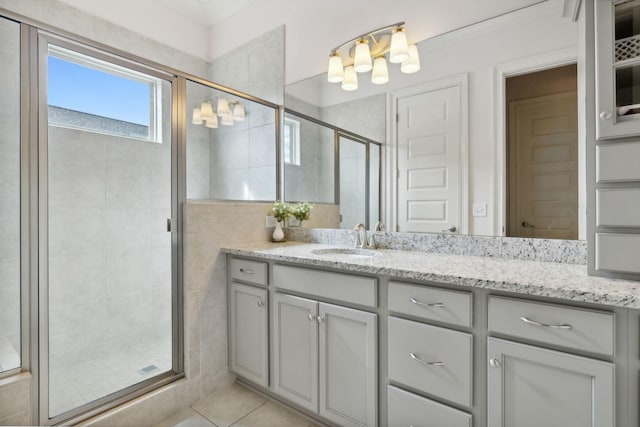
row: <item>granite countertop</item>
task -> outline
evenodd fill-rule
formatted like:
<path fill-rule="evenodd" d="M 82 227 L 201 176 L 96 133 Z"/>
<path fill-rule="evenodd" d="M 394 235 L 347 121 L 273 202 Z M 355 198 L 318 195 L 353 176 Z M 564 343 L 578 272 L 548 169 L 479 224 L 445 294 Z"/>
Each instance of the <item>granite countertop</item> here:
<path fill-rule="evenodd" d="M 261 242 L 252 244 L 234 245 L 223 248 L 224 253 L 312 266 L 340 269 L 351 272 L 390 276 L 403 279 L 428 281 L 511 292 L 529 295 L 558 298 L 574 301 L 640 309 L 640 282 L 589 276 L 585 265 L 566 264 L 464 255 L 456 255 L 411 251 L 378 249 L 379 255 L 365 258 L 348 258 L 335 255 L 317 255 L 310 252 L 315 249 L 339 248 L 333 245 L 294 242 L 276 243 Z"/>

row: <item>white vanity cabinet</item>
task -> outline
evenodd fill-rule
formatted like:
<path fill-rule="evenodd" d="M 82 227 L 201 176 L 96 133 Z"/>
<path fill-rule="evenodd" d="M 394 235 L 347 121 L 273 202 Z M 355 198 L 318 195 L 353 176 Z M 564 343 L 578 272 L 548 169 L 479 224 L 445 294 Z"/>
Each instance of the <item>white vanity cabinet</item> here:
<path fill-rule="evenodd" d="M 614 345 L 614 321 L 612 313 L 571 308 L 560 305 L 545 304 L 498 297 L 489 297 L 489 332 L 508 336 L 520 341 L 531 341 L 538 345 L 530 345 L 492 337 L 488 337 L 487 352 L 488 427 L 520 427 L 547 426 L 570 427 L 586 426 L 601 427 L 615 427 L 615 406 L 614 367 L 611 363 L 562 351 L 548 349 L 541 346 L 560 346 L 582 352 L 613 355 Z"/>
<path fill-rule="evenodd" d="M 352 286 L 363 286 L 363 301 L 375 300 L 375 279 L 286 266 L 276 265 L 274 269 L 274 286 L 279 289 L 272 297 L 273 316 L 272 327 L 273 374 L 272 389 L 277 394 L 340 425 L 349 426 L 376 426 L 377 411 L 377 314 L 312 299 L 283 293 L 282 289 L 307 293 L 317 285 L 328 284 L 316 291 L 333 300 L 349 299 L 353 292 Z M 338 285 L 334 293 L 325 294 L 329 284 Z"/>
<path fill-rule="evenodd" d="M 238 258 L 231 258 L 228 267 L 230 278 L 228 289 L 229 353 L 229 364 L 230 370 L 242 377 L 256 384 L 267 387 L 269 383 L 268 318 L 267 263 L 254 261 Z M 240 283 L 240 280 L 251 284 Z"/>

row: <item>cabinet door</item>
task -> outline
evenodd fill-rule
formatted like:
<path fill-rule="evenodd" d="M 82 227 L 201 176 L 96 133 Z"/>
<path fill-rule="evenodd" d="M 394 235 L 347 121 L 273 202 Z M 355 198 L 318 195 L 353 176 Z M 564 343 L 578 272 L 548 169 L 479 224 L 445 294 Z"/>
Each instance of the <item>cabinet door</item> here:
<path fill-rule="evenodd" d="M 375 314 L 328 304 L 320 303 L 319 310 L 320 388 L 320 414 L 342 426 L 376 426 L 376 375 L 377 369 L 376 318 Z"/>
<path fill-rule="evenodd" d="M 278 293 L 274 293 L 272 302 L 273 314 L 273 377 L 272 386 L 274 391 L 280 395 L 314 412 L 318 412 L 318 331 L 317 318 L 318 302 L 310 300 Z"/>
<path fill-rule="evenodd" d="M 266 387 L 268 386 L 268 325 L 267 290 L 231 282 L 230 289 L 230 311 L 229 315 L 230 347 L 230 367 L 232 371 L 249 380 Z"/>
<path fill-rule="evenodd" d="M 595 4 L 597 83 L 597 135 L 598 139 L 633 136 L 640 133 L 640 93 L 635 89 L 637 76 L 640 71 L 640 34 L 637 23 L 640 6 L 637 2 L 617 2 L 609 0 L 597 0 Z"/>
<path fill-rule="evenodd" d="M 614 366 L 610 363 L 492 338 L 488 338 L 488 427 L 614 427 Z"/>

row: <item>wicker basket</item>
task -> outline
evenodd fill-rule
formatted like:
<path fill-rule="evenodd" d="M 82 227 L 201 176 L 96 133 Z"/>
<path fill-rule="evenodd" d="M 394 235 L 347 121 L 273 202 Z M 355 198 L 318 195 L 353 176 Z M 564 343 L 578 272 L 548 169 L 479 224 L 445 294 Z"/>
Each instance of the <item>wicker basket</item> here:
<path fill-rule="evenodd" d="M 636 58 L 640 56 L 640 35 L 636 35 L 634 36 L 618 40 L 615 41 L 615 62 L 623 61 L 629 59 Z"/>

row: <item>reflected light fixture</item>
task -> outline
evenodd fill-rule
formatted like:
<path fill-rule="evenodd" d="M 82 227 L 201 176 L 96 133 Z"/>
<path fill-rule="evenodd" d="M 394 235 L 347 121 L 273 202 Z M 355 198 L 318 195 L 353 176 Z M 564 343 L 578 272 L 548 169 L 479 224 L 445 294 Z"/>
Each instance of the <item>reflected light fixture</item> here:
<path fill-rule="evenodd" d="M 400 64 L 400 71 L 404 73 L 414 73 L 420 70 L 420 63 L 417 46 L 408 42 L 403 21 L 395 24 L 380 28 L 352 39 L 333 49 L 330 53 L 327 78 L 330 83 L 341 83 L 342 90 L 351 91 L 358 89 L 358 78 L 357 73 L 365 73 L 372 70 L 371 82 L 378 85 L 387 83 L 389 79 L 386 56 L 388 53 L 388 62 Z M 344 61 L 339 51 L 349 48 Z"/>
<path fill-rule="evenodd" d="M 230 102 L 224 98 L 219 98 L 216 104 L 216 111 L 214 111 L 212 102 L 205 100 L 199 106 L 194 108 L 192 114 L 192 125 L 199 125 L 205 124 L 206 128 L 218 128 L 220 124 L 227 126 L 231 126 L 236 122 L 246 121 L 246 113 L 244 105 L 237 101 Z M 231 108 L 233 106 L 233 112 Z"/>

